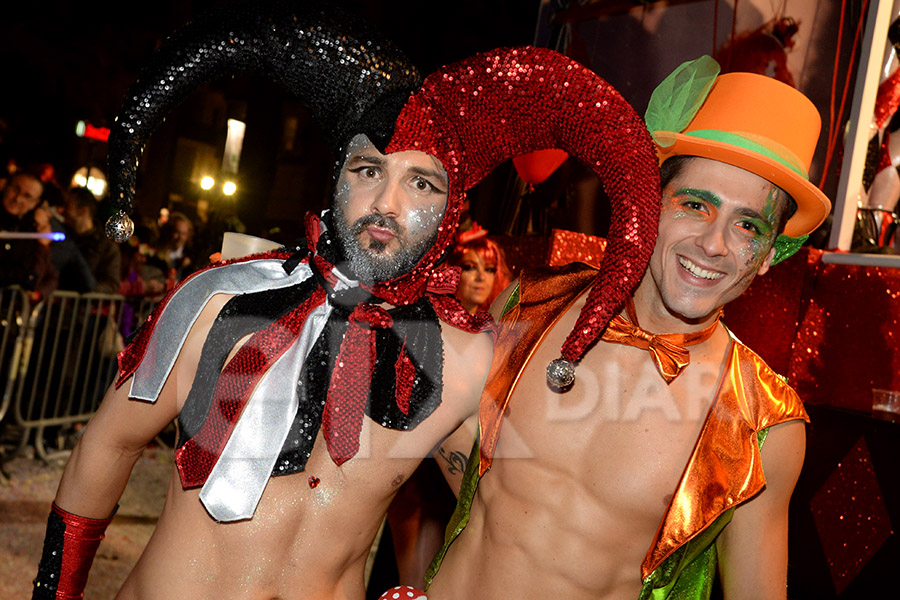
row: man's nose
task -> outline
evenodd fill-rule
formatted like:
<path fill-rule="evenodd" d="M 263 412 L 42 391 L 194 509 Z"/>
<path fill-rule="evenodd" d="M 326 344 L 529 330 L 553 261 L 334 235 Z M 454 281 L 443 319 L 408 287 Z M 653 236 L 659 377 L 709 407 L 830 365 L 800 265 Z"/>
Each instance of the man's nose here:
<path fill-rule="evenodd" d="M 390 179 L 386 179 L 377 188 L 371 206 L 373 211 L 384 216 L 398 217 L 401 201 L 402 191 L 399 183 Z"/>
<path fill-rule="evenodd" d="M 726 244 L 724 227 L 716 223 L 711 223 L 704 230 L 697 238 L 697 245 L 701 247 L 706 255 L 711 257 L 720 256 L 726 256 L 729 252 Z"/>

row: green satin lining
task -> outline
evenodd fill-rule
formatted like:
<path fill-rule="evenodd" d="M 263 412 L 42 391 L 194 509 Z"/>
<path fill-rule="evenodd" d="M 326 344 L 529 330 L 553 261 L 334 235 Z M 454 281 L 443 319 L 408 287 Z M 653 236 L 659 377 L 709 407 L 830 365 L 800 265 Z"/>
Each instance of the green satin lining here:
<path fill-rule="evenodd" d="M 501 313 L 501 318 L 507 314 L 513 308 L 519 303 L 520 291 L 520 283 L 517 283 L 513 291 L 510 295 L 505 304 Z"/>
<path fill-rule="evenodd" d="M 426 591 L 437 573 L 450 546 L 468 524 L 471 507 L 480 480 L 478 476 L 480 457 L 480 435 L 476 435 L 463 477 L 457 504 L 445 530 L 444 544 L 434 557 L 425 574 Z"/>
<path fill-rule="evenodd" d="M 679 548 L 665 560 L 644 580 L 639 600 L 706 600 L 710 598 L 716 575 L 718 558 L 715 542 L 718 536 L 733 517 L 734 507 L 722 514 L 710 525 L 694 538 Z M 768 428 L 757 432 L 758 447 L 761 450 L 768 433 Z"/>

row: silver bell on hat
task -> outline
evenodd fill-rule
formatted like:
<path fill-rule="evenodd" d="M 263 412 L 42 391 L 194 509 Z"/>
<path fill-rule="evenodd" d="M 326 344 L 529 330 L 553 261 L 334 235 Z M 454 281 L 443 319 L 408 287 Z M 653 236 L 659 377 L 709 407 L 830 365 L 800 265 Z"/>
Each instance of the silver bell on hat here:
<path fill-rule="evenodd" d="M 109 218 L 105 226 L 106 235 L 112 240 L 117 243 L 122 243 L 128 240 L 132 235 L 134 231 L 134 223 L 124 211 L 120 211 Z"/>
<path fill-rule="evenodd" d="M 575 379 L 575 365 L 570 361 L 563 358 L 558 358 L 549 363 L 547 367 L 547 379 L 549 384 L 553 387 L 559 389 L 563 389 L 567 388 L 573 384 Z"/>

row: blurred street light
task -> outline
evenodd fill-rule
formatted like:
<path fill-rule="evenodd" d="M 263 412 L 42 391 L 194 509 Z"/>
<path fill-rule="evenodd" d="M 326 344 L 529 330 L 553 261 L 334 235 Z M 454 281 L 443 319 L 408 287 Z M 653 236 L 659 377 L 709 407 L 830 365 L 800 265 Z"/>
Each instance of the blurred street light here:
<path fill-rule="evenodd" d="M 102 198 L 106 191 L 107 183 L 105 174 L 99 168 L 86 166 L 77 170 L 73 176 L 71 183 L 72 187 L 86 187 L 98 199 Z"/>

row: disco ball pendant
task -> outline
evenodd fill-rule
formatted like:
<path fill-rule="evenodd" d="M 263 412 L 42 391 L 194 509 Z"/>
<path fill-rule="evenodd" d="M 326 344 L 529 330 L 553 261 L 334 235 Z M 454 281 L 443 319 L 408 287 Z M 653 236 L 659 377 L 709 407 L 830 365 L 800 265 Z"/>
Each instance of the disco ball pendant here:
<path fill-rule="evenodd" d="M 559 389 L 563 389 L 572 385 L 575 379 L 575 367 L 572 362 L 563 358 L 558 358 L 549 363 L 547 367 L 547 379 L 549 384 L 554 387 Z"/>
<path fill-rule="evenodd" d="M 112 240 L 117 243 L 122 243 L 128 240 L 132 235 L 134 231 L 134 224 L 126 212 L 120 211 L 109 218 L 105 226 L 106 235 Z"/>

